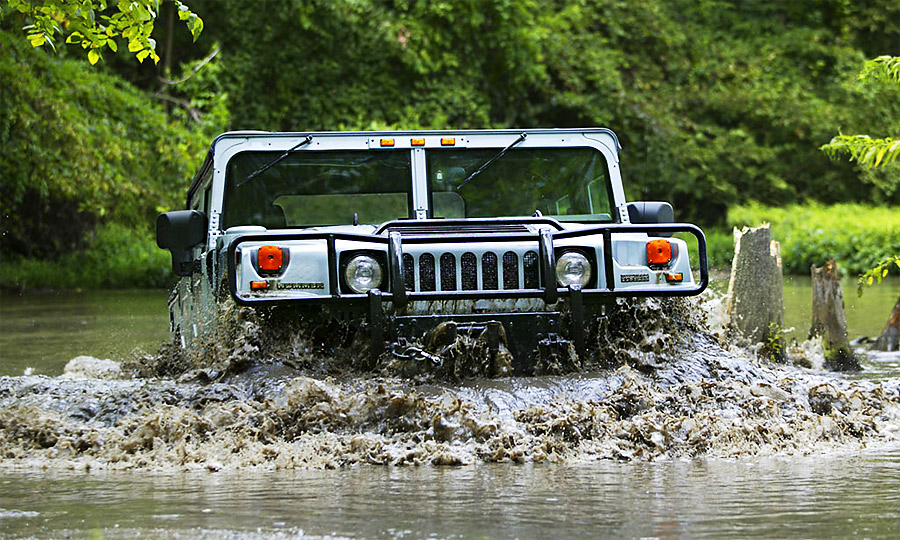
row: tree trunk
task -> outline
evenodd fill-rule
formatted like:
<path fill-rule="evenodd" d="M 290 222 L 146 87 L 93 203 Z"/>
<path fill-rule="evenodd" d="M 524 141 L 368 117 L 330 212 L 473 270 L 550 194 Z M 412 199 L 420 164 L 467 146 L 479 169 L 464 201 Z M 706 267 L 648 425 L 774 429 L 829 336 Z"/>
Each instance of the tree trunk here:
<path fill-rule="evenodd" d="M 861 369 L 859 362 L 850 346 L 846 328 L 846 321 L 843 298 L 840 286 L 840 274 L 835 260 L 831 259 L 821 268 L 811 266 L 812 286 L 812 324 L 809 336 L 822 335 L 825 352 L 825 368 L 837 371 L 856 371 Z"/>
<path fill-rule="evenodd" d="M 900 297 L 899 295 L 897 301 L 889 318 L 884 328 L 878 338 L 877 338 L 873 347 L 876 350 L 892 352 L 897 351 L 900 346 Z"/>
<path fill-rule="evenodd" d="M 734 229 L 734 239 L 735 251 L 729 285 L 726 310 L 732 327 L 751 343 L 763 345 L 762 353 L 774 360 L 784 360 L 784 352 L 782 332 L 784 320 L 783 281 L 779 242 L 771 240 L 771 233 L 768 223 L 756 228 Z"/>

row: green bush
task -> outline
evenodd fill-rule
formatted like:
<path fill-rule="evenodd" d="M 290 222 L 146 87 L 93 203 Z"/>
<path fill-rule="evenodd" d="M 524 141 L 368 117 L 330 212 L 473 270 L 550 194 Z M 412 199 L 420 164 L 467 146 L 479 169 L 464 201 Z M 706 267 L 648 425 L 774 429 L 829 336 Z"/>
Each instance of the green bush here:
<path fill-rule="evenodd" d="M 82 252 L 68 254 L 54 260 L 45 260 L 22 258 L 5 261 L 0 267 L 0 287 L 22 290 L 27 288 L 76 289 L 150 287 L 164 287 L 172 285 L 174 279 L 171 271 L 169 253 L 156 247 L 154 236 L 145 230 L 137 230 L 115 223 L 108 223 L 97 228 L 88 242 L 88 247 Z"/>
<path fill-rule="evenodd" d="M 812 265 L 822 266 L 829 258 L 835 258 L 843 271 L 852 274 L 860 274 L 873 267 L 887 256 L 900 253 L 900 207 L 877 207 L 855 204 L 842 204 L 827 206 L 816 204 L 770 207 L 757 204 L 732 207 L 728 213 L 728 224 L 735 227 L 756 226 L 766 222 L 771 224 L 773 237 L 780 242 L 783 266 L 786 273 L 795 274 L 808 274 Z"/>
<path fill-rule="evenodd" d="M 33 48 L 20 35 L 0 31 L 0 78 L 3 88 L 0 100 L 0 224 L 0 254 L 6 259 L 18 257 L 53 259 L 84 249 L 97 225 L 112 221 L 148 231 L 158 210 L 180 204 L 186 187 L 211 140 L 201 128 L 170 120 L 158 102 L 121 79 L 90 67 L 83 59 L 74 60 Z"/>

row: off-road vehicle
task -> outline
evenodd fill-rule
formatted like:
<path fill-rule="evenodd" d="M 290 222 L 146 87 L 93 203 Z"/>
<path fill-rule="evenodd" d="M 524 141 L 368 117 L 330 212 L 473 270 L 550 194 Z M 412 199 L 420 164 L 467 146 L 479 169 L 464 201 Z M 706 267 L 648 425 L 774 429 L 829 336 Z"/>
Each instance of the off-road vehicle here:
<path fill-rule="evenodd" d="M 417 355 L 439 361 L 442 349 L 462 334 L 484 341 L 489 351 L 506 350 L 514 372 L 529 373 L 541 352 L 567 350 L 585 356 L 588 325 L 618 297 L 698 295 L 708 284 L 704 234 L 695 224 L 674 224 L 672 206 L 661 202 L 626 202 L 619 165 L 619 140 L 608 128 L 498 130 L 278 133 L 229 131 L 216 139 L 187 193 L 187 209 L 161 214 L 157 221 L 157 244 L 171 251 L 174 272 L 181 277 L 169 301 L 172 335 L 187 349 L 216 336 L 217 306 L 230 301 L 259 310 L 288 306 L 297 313 L 317 313 L 348 324 L 365 343 L 370 355 Z M 686 237 L 696 237 L 697 276 L 690 266 Z"/>

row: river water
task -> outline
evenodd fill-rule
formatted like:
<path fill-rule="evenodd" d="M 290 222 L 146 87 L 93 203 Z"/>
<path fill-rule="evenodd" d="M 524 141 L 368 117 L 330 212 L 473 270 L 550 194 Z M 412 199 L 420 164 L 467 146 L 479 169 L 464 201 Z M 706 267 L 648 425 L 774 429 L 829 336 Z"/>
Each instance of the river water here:
<path fill-rule="evenodd" d="M 433 421 L 421 432 L 402 425 L 346 424 L 347 411 L 364 411 L 381 421 L 388 421 L 352 400 L 347 384 L 285 380 L 273 387 L 289 398 L 250 410 L 241 392 L 259 382 L 208 387 L 159 382 L 57 380 L 67 361 L 80 354 L 123 361 L 139 351 L 152 352 L 166 336 L 165 292 L 159 290 L 0 297 L 0 376 L 0 397 L 22 405 L 16 414 L 39 415 L 61 410 L 80 424 L 46 416 L 61 426 L 53 437 L 107 438 L 134 454 L 85 456 L 61 444 L 9 445 L 0 473 L 0 538 L 658 538 L 900 538 L 900 439 L 878 426 L 898 420 L 872 396 L 899 392 L 900 354 L 870 355 L 862 375 L 838 376 L 797 368 L 775 371 L 747 364 L 738 351 L 697 352 L 692 361 L 716 354 L 715 368 L 739 383 L 708 388 L 699 374 L 661 370 L 653 377 L 671 382 L 656 388 L 639 374 L 620 370 L 615 375 L 467 383 L 457 387 L 423 388 L 354 389 L 374 400 L 415 401 Z M 254 440 L 228 436 L 261 417 L 304 422 L 314 407 L 297 406 L 299 398 L 328 403 L 335 411 L 315 421 L 337 435 L 293 441 L 314 449 L 302 462 L 256 461 L 257 454 L 283 452 L 285 443 L 258 428 Z M 897 280 L 870 289 L 858 300 L 851 282 L 844 287 L 851 335 L 877 335 L 900 291 Z M 808 324 L 809 280 L 797 279 L 786 282 L 787 322 L 803 338 Z M 192 431 L 213 415 L 234 417 L 202 445 L 165 431 L 165 423 L 177 418 L 175 431 Z M 117 432 L 115 415 L 137 403 L 152 402 L 174 414 L 140 417 L 140 428 Z M 608 417 L 602 403 L 621 395 L 622 389 L 656 403 L 643 413 Z M 712 405 L 677 416 L 695 390 Z M 829 391 L 828 413 L 806 414 L 802 409 Z M 21 417 L 0 415 L 0 431 L 21 429 Z M 691 435 L 685 423 L 713 416 L 715 420 Z M 517 447 L 496 449 L 497 440 L 517 437 L 525 426 Z M 149 425 L 156 429 L 144 443 L 134 437 Z M 593 404 L 587 416 L 571 394 Z M 555 432 L 554 449 L 536 435 Z M 420 466 L 376 466 L 369 463 L 425 463 Z M 499 411 L 497 420 L 481 421 L 486 410 Z M 509 431 L 504 424 L 505 412 L 519 423 Z M 501 459 L 482 459 L 488 450 L 505 453 Z M 406 428 L 413 439 L 390 439 Z M 423 433 L 437 441 L 411 442 Z M 212 395 L 211 389 L 230 393 L 227 399 Z M 730 408 L 737 395 L 749 399 Z M 211 460 L 211 447 L 225 449 Z M 515 409 L 524 400 L 528 411 Z"/>

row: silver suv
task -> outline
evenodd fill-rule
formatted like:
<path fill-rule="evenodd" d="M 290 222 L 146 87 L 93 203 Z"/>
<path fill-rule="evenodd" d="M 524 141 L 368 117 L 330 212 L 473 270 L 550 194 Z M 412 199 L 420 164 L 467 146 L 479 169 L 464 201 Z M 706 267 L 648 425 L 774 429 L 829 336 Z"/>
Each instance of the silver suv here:
<path fill-rule="evenodd" d="M 364 338 L 373 358 L 388 352 L 439 357 L 441 344 L 429 346 L 425 336 L 467 333 L 487 341 L 488 349 L 509 348 L 514 372 L 530 373 L 538 349 L 554 346 L 585 355 L 587 327 L 618 296 L 697 296 L 708 283 L 704 233 L 695 225 L 672 223 L 673 211 L 667 202 L 626 202 L 619 167 L 617 135 L 605 128 L 573 129 L 289 133 L 229 132 L 217 138 L 188 192 L 187 210 L 164 213 L 157 220 L 157 243 L 172 253 L 173 269 L 181 278 L 169 302 L 172 335 L 186 347 L 215 335 L 217 306 L 230 300 L 249 307 L 284 306 L 350 321 Z M 699 279 L 692 273 L 687 243 L 675 236 L 696 238 Z"/>

